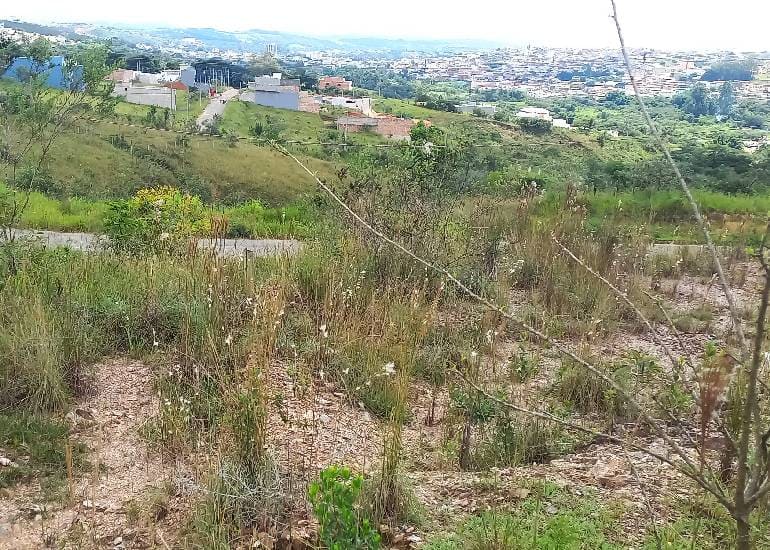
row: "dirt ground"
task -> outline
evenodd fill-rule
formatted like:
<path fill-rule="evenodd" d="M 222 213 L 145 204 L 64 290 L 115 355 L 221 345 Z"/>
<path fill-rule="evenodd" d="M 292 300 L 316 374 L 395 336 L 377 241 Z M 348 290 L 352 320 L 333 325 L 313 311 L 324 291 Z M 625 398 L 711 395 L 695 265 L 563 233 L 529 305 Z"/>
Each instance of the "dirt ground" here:
<path fill-rule="evenodd" d="M 88 446 L 91 471 L 72 479 L 71 497 L 62 502 L 38 503 L 39 488 L 33 484 L 16 487 L 0 501 L 0 549 L 42 548 L 46 545 L 67 548 L 122 548 L 175 547 L 193 496 L 178 489 L 181 485 L 197 486 L 192 468 L 188 464 L 168 462 L 143 439 L 140 429 L 157 414 L 158 406 L 151 369 L 142 362 L 119 358 L 96 365 L 94 393 L 78 403 L 68 415 L 73 439 Z M 411 388 L 412 417 L 403 430 L 404 473 L 426 513 L 426 520 L 414 543 L 448 528 L 474 512 L 512 504 L 526 497 L 525 482 L 534 479 L 549 480 L 578 494 L 591 489 L 603 501 L 622 505 L 621 522 L 630 545 L 641 540 L 652 524 L 665 524 L 671 513 L 667 495 L 687 496 L 694 486 L 670 466 L 642 452 L 601 441 L 545 463 L 481 472 L 458 471 L 456 457 L 448 455 L 444 443 L 458 434 L 447 433 L 442 421 L 447 409 L 447 395 L 437 396 L 435 422 L 429 426 L 426 420 L 434 397 L 428 384 L 414 383 Z M 274 364 L 268 376 L 270 395 L 281 394 L 285 399 L 270 406 L 268 445 L 291 479 L 296 492 L 303 494 L 320 469 L 330 464 L 345 464 L 358 471 L 370 473 L 379 466 L 385 425 L 324 380 L 316 380 L 301 392 L 283 365 Z M 676 284 L 668 281 L 661 290 L 681 313 L 709 304 L 713 309 L 713 318 L 704 332 L 676 336 L 668 326 L 659 328 L 660 338 L 678 354 L 690 353 L 696 358 L 709 338 L 728 338 L 730 329 L 725 300 L 718 285 L 688 275 Z M 668 360 L 649 333 L 618 333 L 595 345 L 602 355 L 618 358 L 631 349 L 650 354 L 663 366 Z M 132 503 L 144 502 L 158 494 L 165 494 L 165 511 L 148 526 L 131 519 Z M 533 391 L 544 386 L 559 364 L 558 357 L 545 355 L 537 378 L 528 383 Z M 759 277 L 752 271 L 735 293 L 742 309 L 751 305 Z M 698 433 L 677 430 L 669 434 L 696 460 L 696 450 L 692 442 Z M 666 456 L 666 446 L 660 438 L 648 434 L 638 440 L 648 448 Z M 516 345 L 501 341 L 496 360 L 503 364 Z M 680 337 L 687 350 L 678 349 Z"/>

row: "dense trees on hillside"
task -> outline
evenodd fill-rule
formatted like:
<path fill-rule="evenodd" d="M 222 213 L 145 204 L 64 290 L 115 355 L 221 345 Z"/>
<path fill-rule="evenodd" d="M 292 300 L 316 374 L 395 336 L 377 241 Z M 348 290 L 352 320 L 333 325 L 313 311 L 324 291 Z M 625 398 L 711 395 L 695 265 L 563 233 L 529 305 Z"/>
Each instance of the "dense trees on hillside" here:
<path fill-rule="evenodd" d="M 384 97 L 398 99 L 406 99 L 414 97 L 415 91 L 415 81 L 406 75 L 387 70 L 350 67 L 343 67 L 336 71 L 337 75 L 352 81 L 356 87 L 375 91 Z"/>
<path fill-rule="evenodd" d="M 688 90 L 675 96 L 672 100 L 673 104 L 684 112 L 697 118 L 697 117 L 716 114 L 718 105 L 716 101 L 709 92 L 705 85 L 698 83 Z"/>
<path fill-rule="evenodd" d="M 725 61 L 718 63 L 706 70 L 702 78 L 705 81 L 747 81 L 753 79 L 753 73 L 756 68 L 756 62 L 753 60 L 745 60 L 741 61 Z"/>

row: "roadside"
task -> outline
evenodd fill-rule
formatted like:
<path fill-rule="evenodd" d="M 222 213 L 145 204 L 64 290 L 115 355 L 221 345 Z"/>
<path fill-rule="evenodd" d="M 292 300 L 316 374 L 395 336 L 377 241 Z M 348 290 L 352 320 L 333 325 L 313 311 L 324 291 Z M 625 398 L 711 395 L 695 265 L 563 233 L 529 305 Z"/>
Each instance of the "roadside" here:
<path fill-rule="evenodd" d="M 294 239 L 199 239 L 198 244 L 200 249 L 212 249 L 220 256 L 236 256 L 249 253 L 254 256 L 263 257 L 284 254 L 292 255 L 297 253 L 301 247 L 301 243 Z M 12 233 L 16 239 L 23 239 L 36 241 L 48 247 L 55 248 L 63 247 L 81 251 L 96 251 L 104 248 L 106 236 L 90 233 L 64 232 L 20 229 L 13 229 Z M 0 241 L 5 240 L 4 236 L 0 235 Z"/>

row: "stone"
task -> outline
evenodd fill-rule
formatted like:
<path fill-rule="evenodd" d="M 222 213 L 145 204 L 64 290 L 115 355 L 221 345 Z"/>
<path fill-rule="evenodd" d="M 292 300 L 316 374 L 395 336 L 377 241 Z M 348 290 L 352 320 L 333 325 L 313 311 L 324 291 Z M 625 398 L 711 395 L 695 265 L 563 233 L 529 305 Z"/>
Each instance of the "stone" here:
<path fill-rule="evenodd" d="M 10 459 L 6 457 L 2 456 L 0 456 L 0 467 L 9 467 L 16 466 L 16 464 Z"/>
<path fill-rule="evenodd" d="M 113 546 L 119 546 L 123 544 L 123 539 L 121 536 L 117 536 L 112 542 Z"/>
<path fill-rule="evenodd" d="M 606 461 L 598 460 L 591 469 L 590 473 L 598 483 L 604 487 L 611 488 L 619 488 L 629 483 L 631 478 L 627 473 L 627 468 L 625 462 L 621 459 L 617 457 L 613 457 Z"/>
<path fill-rule="evenodd" d="M 80 408 L 76 408 L 75 413 L 82 418 L 89 420 L 94 420 L 95 411 L 94 409 Z"/>

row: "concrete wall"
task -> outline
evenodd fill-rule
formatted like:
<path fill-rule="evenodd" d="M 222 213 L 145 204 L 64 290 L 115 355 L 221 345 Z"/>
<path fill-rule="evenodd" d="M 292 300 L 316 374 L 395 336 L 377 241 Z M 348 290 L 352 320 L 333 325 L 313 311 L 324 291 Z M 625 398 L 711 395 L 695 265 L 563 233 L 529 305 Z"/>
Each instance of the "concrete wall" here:
<path fill-rule="evenodd" d="M 241 101 L 248 101 L 256 104 L 265 106 L 291 110 L 299 110 L 299 93 L 296 91 L 272 91 L 251 90 L 241 93 Z"/>
<path fill-rule="evenodd" d="M 114 95 L 124 98 L 125 102 L 143 105 L 153 105 L 174 110 L 176 109 L 175 95 L 175 91 L 169 88 L 165 87 L 148 86 L 142 87 L 134 87 L 122 85 L 117 85 L 114 90 Z"/>
<path fill-rule="evenodd" d="M 377 127 L 376 132 L 381 135 L 391 138 L 404 139 L 409 138 L 411 130 L 415 123 L 412 119 L 405 119 L 390 117 L 377 118 Z"/>

